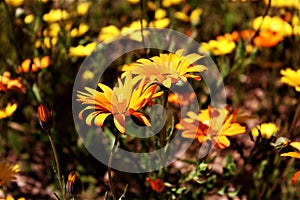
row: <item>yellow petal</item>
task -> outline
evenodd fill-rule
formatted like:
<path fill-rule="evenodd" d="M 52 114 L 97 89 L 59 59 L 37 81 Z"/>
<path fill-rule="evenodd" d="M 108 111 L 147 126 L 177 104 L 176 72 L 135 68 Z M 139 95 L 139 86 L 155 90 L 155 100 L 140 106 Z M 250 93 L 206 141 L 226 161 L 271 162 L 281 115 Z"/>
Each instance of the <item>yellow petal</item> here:
<path fill-rule="evenodd" d="M 291 146 L 295 148 L 300 151 L 300 142 L 291 142 L 290 145 Z"/>
<path fill-rule="evenodd" d="M 132 115 L 138 119 L 140 121 L 147 126 L 151 126 L 150 122 L 149 121 L 143 113 L 137 112 L 132 113 L 130 114 Z"/>
<path fill-rule="evenodd" d="M 9 117 L 14 113 L 17 108 L 17 104 L 15 102 L 14 104 L 8 103 L 6 107 L 7 108 L 5 108 L 1 110 L 0 111 L 0 119 L 3 119 Z"/>
<path fill-rule="evenodd" d="M 300 153 L 296 152 L 290 152 L 286 153 L 280 154 L 280 156 L 287 156 L 300 159 Z"/>
<path fill-rule="evenodd" d="M 121 114 L 117 114 L 115 115 L 114 116 L 114 123 L 116 127 L 122 134 L 126 134 L 126 129 L 125 125 L 126 127 L 125 115 Z"/>

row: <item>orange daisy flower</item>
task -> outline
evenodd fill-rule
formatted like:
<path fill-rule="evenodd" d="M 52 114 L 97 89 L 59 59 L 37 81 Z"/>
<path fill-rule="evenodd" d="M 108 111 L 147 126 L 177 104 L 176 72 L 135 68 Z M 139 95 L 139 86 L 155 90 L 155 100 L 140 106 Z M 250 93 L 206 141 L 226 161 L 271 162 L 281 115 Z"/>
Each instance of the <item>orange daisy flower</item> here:
<path fill-rule="evenodd" d="M 86 124 L 91 125 L 93 120 L 95 125 L 102 127 L 105 119 L 110 115 L 113 115 L 114 124 L 119 131 L 124 134 L 126 133 L 126 117 L 133 116 L 144 124 L 148 126 L 151 124 L 143 113 L 137 111 L 144 107 L 148 103 L 154 98 L 161 96 L 164 92 L 155 92 L 158 86 L 156 85 L 145 84 L 145 79 L 140 79 L 140 77 L 131 78 L 133 76 L 129 73 L 125 78 L 123 83 L 120 78 L 118 81 L 118 86 L 114 87 L 113 90 L 107 86 L 103 84 L 99 83 L 98 86 L 102 91 L 102 92 L 86 87 L 85 89 L 87 92 L 78 91 L 77 97 L 79 98 L 76 100 L 87 106 L 79 113 L 79 118 L 83 120 L 83 112 L 88 110 L 92 111 L 86 118 Z"/>
<path fill-rule="evenodd" d="M 192 112 L 187 112 L 187 118 L 184 118 L 180 123 L 176 125 L 176 128 L 183 131 L 182 136 L 186 138 L 193 138 L 198 139 L 199 143 L 203 143 L 207 140 L 212 141 L 215 146 L 220 149 L 224 149 L 230 146 L 230 140 L 226 137 L 246 133 L 246 128 L 237 123 L 234 122 L 234 118 L 237 111 L 236 111 L 229 115 L 227 109 L 221 109 L 213 108 L 209 107 L 209 108 L 205 110 L 201 110 L 199 114 Z M 198 132 L 195 135 L 195 130 Z"/>
<path fill-rule="evenodd" d="M 276 45 L 284 39 L 284 36 L 279 32 L 270 31 L 266 30 L 267 31 L 260 31 L 258 36 L 255 37 L 253 41 L 256 47 L 257 46 L 264 47 L 268 48 L 276 46 Z"/>
<path fill-rule="evenodd" d="M 198 73 L 208 69 L 202 65 L 194 65 L 192 64 L 204 57 L 195 53 L 184 56 L 182 55 L 184 50 L 182 49 L 177 51 L 175 52 L 177 53 L 161 54 L 158 56 L 151 57 L 150 59 L 140 59 L 136 62 L 129 65 L 125 65 L 122 70 L 125 71 L 122 76 L 126 76 L 126 75 L 129 70 L 132 74 L 140 76 L 145 77 L 152 82 L 156 82 L 168 88 L 170 88 L 172 84 L 176 83 L 181 80 L 185 82 L 187 81 L 187 78 L 192 78 L 196 80 L 201 80 L 200 75 L 192 73 Z"/>

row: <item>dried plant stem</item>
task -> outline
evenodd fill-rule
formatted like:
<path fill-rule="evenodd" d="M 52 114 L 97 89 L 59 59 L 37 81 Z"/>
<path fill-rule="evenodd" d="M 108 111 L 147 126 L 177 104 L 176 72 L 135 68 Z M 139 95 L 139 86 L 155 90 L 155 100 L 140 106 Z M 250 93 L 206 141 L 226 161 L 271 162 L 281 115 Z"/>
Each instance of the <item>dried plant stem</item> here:
<path fill-rule="evenodd" d="M 51 134 L 50 130 L 49 132 L 48 130 L 48 135 L 51 145 L 54 156 L 55 162 L 56 163 L 57 177 L 59 182 L 60 188 L 62 192 L 63 198 L 63 200 L 66 200 L 66 197 L 64 188 L 61 174 L 59 160 L 58 161 L 58 156 L 55 145 L 54 144 Z"/>
<path fill-rule="evenodd" d="M 113 198 L 113 200 L 116 200 L 117 199 L 117 195 L 116 194 L 115 189 L 112 178 L 111 171 L 112 169 L 111 168 L 113 157 L 117 147 L 119 138 L 120 137 L 120 133 L 119 132 L 117 136 L 116 136 L 112 150 L 110 153 L 110 154 L 108 162 L 108 173 L 110 185 L 111 190 Z"/>

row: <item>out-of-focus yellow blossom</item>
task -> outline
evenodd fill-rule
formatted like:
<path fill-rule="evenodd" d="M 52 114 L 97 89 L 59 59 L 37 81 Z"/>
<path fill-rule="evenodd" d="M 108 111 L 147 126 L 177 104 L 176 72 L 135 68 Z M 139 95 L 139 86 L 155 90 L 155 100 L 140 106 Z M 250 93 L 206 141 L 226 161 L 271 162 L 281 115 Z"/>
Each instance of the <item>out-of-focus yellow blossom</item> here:
<path fill-rule="evenodd" d="M 258 30 L 260 26 L 261 25 L 260 31 L 261 30 L 267 30 L 275 32 L 278 32 L 284 35 L 285 36 L 290 36 L 293 32 L 291 25 L 278 16 L 270 17 L 272 16 L 265 16 L 263 19 L 263 16 L 259 16 L 252 21 L 252 27 L 254 30 Z M 261 24 L 262 23 L 262 26 Z"/>
<path fill-rule="evenodd" d="M 254 128 L 251 131 L 253 138 L 255 138 L 256 139 L 259 135 L 260 132 L 262 138 L 269 139 L 275 134 L 276 134 L 277 130 L 278 130 L 277 126 L 273 123 L 264 123 L 260 125 L 258 125 Z"/>
<path fill-rule="evenodd" d="M 126 0 L 129 2 L 127 3 L 133 4 L 137 4 L 141 1 L 139 0 Z"/>
<path fill-rule="evenodd" d="M 167 12 L 163 9 L 155 7 L 157 6 L 152 2 L 148 2 L 148 9 L 154 13 L 154 16 L 149 19 L 151 20 L 148 25 L 149 27 L 162 28 L 166 28 L 170 23 L 170 19 L 168 18 L 166 18 Z M 144 26 L 144 22 L 143 21 L 143 26 L 144 28 L 146 24 L 147 26 L 147 23 L 146 22 Z M 141 28 L 140 23 L 138 26 L 139 30 Z M 134 25 L 130 25 L 131 27 Z"/>
<path fill-rule="evenodd" d="M 160 9 L 156 9 L 155 14 L 155 19 L 161 19 L 165 17 L 166 17 L 167 13 L 166 10 L 162 9 L 158 8 Z"/>
<path fill-rule="evenodd" d="M 60 25 L 57 23 L 52 23 L 48 28 L 43 31 L 43 34 L 44 36 L 57 37 L 61 29 L 60 30 Z"/>
<path fill-rule="evenodd" d="M 17 199 L 15 199 L 10 195 L 9 194 L 6 198 L 6 199 L 3 200 L 27 200 L 23 197 L 21 197 Z"/>
<path fill-rule="evenodd" d="M 15 79 L 11 77 L 11 73 L 7 71 L 6 71 L 1 75 L 0 76 L 0 91 L 2 91 L 6 92 L 10 90 L 15 90 L 19 92 L 24 93 L 26 92 L 26 88 L 22 81 L 21 77 L 15 78 Z"/>
<path fill-rule="evenodd" d="M 140 41 L 142 40 L 141 35 L 140 33 L 131 33 L 130 31 L 141 29 L 141 25 L 139 20 L 132 22 L 129 26 L 125 27 L 124 26 L 121 30 L 116 27 L 117 26 L 111 25 L 107 26 L 102 28 L 100 32 L 98 37 L 99 41 L 103 41 L 110 38 L 122 33 L 123 34 L 128 34 L 125 32 L 129 32 L 128 33 L 129 38 L 133 40 Z M 147 21 L 146 20 L 142 20 L 143 27 L 146 27 L 147 23 Z M 146 30 L 143 34 L 147 34 Z M 109 42 L 108 40 L 107 42 Z"/>
<path fill-rule="evenodd" d="M 24 2 L 24 0 L 5 0 L 5 3 L 10 6 L 15 7 L 17 7 L 21 6 Z"/>
<path fill-rule="evenodd" d="M 40 41 L 41 40 L 37 40 L 35 43 L 35 47 L 38 48 L 45 48 L 49 49 L 54 46 L 58 43 L 58 37 L 52 37 L 54 38 L 46 37 L 45 38 Z"/>
<path fill-rule="evenodd" d="M 199 52 L 203 52 L 203 50 L 211 52 L 214 55 L 218 56 L 228 54 L 232 52 L 235 48 L 236 46 L 235 42 L 234 42 L 230 40 L 225 39 L 221 39 L 219 40 L 210 40 L 207 44 L 206 42 L 202 42 L 200 47 L 199 48 Z"/>
<path fill-rule="evenodd" d="M 71 21 L 67 21 L 69 22 L 66 22 L 65 26 L 65 30 L 66 32 L 70 32 L 72 28 L 73 24 L 73 22 Z"/>
<path fill-rule="evenodd" d="M 300 34 L 300 20 L 298 15 L 293 15 L 292 19 L 293 33 L 295 35 L 299 36 Z"/>
<path fill-rule="evenodd" d="M 17 105 L 16 103 L 12 104 L 13 103 L 8 103 L 6 107 L 2 109 L 0 109 L 0 119 L 2 119 L 12 116 L 12 115 L 15 111 L 17 109 Z M 1 178 L 0 180 L 1 182 Z"/>
<path fill-rule="evenodd" d="M 14 199 L 13 196 L 9 195 L 7 195 L 6 199 L 2 199 L 5 200 L 27 200 L 23 197 L 21 197 L 17 199 Z"/>
<path fill-rule="evenodd" d="M 190 22 L 193 26 L 194 24 L 194 26 L 199 24 L 200 22 L 200 17 L 203 11 L 201 8 L 197 8 L 191 12 L 190 16 L 187 15 L 187 13 L 180 11 L 181 12 L 176 12 L 175 14 L 175 18 L 179 19 L 180 20 L 186 22 Z"/>
<path fill-rule="evenodd" d="M 271 7 L 288 7 L 300 9 L 300 1 L 298 0 L 272 0 L 271 3 Z M 269 1 L 270 0 L 264 0 L 264 3 L 267 5 Z"/>
<path fill-rule="evenodd" d="M 180 4 L 184 2 L 186 0 L 163 0 L 162 2 L 162 6 L 165 7 L 170 7 L 171 6 Z"/>
<path fill-rule="evenodd" d="M 52 9 L 49 11 L 50 12 L 43 15 L 43 20 L 49 23 L 51 23 L 59 21 L 68 19 L 70 16 L 70 15 L 66 10 L 56 9 Z"/>
<path fill-rule="evenodd" d="M 70 36 L 73 37 L 80 37 L 86 33 L 89 29 L 89 26 L 87 24 L 83 23 L 81 23 L 78 28 L 73 28 L 70 33 Z"/>
<path fill-rule="evenodd" d="M 0 163 L 0 186 L 4 185 L 7 182 L 11 180 L 15 180 L 16 179 L 15 175 L 20 171 L 19 166 L 20 165 L 11 165 L 4 163 Z"/>
<path fill-rule="evenodd" d="M 51 62 L 50 56 L 45 56 L 40 59 L 39 57 L 36 57 L 32 59 L 26 59 L 20 64 L 16 70 L 16 73 L 20 74 L 21 73 L 36 72 L 42 69 L 48 68 Z"/>
<path fill-rule="evenodd" d="M 170 19 L 168 18 L 162 18 L 164 19 L 160 19 L 152 21 L 149 23 L 149 27 L 162 28 L 166 28 L 170 23 Z"/>
<path fill-rule="evenodd" d="M 287 84 L 295 88 L 296 90 L 296 91 L 300 92 L 300 69 L 299 69 L 296 71 L 289 68 L 288 68 L 284 70 L 281 70 L 280 73 L 284 76 L 282 76 L 280 81 L 283 83 Z"/>
<path fill-rule="evenodd" d="M 24 23 L 26 24 L 29 24 L 33 22 L 34 18 L 34 15 L 32 14 L 27 15 L 24 19 Z"/>
<path fill-rule="evenodd" d="M 93 72 L 89 70 L 85 70 L 82 75 L 82 79 L 86 81 L 87 80 L 92 80 L 94 77 L 94 73 Z"/>
<path fill-rule="evenodd" d="M 80 17 L 81 16 L 85 15 L 88 11 L 91 4 L 91 2 L 85 2 L 81 3 L 78 5 L 76 11 L 77 9 L 77 13 Z"/>
<path fill-rule="evenodd" d="M 133 21 L 129 26 L 125 27 L 123 27 L 121 31 L 122 33 L 127 31 L 132 30 L 141 29 L 141 24 L 140 20 L 135 20 L 137 21 Z M 145 27 L 146 27 L 147 23 L 147 21 L 143 19 L 142 22 L 142 26 Z"/>
<path fill-rule="evenodd" d="M 299 16 L 295 14 L 294 16 L 293 14 L 292 21 L 292 26 L 300 25 L 300 21 Z"/>
<path fill-rule="evenodd" d="M 90 55 L 96 47 L 97 45 L 97 43 L 95 42 L 93 42 L 86 45 L 87 46 L 80 45 L 76 47 L 71 47 L 69 50 L 69 54 L 70 56 L 79 57 L 84 57 Z"/>
<path fill-rule="evenodd" d="M 100 32 L 98 37 L 99 41 L 103 41 L 107 39 L 108 38 L 113 37 L 121 33 L 121 32 L 117 27 L 113 25 L 108 25 L 110 26 L 103 27 Z"/>
<path fill-rule="evenodd" d="M 49 49 L 53 46 L 55 46 L 58 42 L 58 37 L 52 37 L 54 38 L 46 37 L 44 39 L 44 44 L 43 42 L 44 47 L 45 47 Z"/>

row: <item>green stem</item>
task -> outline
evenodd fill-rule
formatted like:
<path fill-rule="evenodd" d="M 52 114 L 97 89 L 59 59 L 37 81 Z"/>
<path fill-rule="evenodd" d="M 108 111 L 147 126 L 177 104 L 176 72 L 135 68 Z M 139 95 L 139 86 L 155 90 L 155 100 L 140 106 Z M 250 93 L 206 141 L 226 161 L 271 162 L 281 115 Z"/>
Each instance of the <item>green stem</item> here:
<path fill-rule="evenodd" d="M 108 162 L 108 173 L 110 185 L 111 191 L 112 192 L 113 200 L 116 200 L 117 198 L 116 192 L 115 191 L 115 187 L 114 187 L 112 178 L 111 171 L 112 170 L 111 167 L 113 157 L 116 150 L 120 135 L 120 134 L 119 132 L 115 139 L 114 144 L 114 145 L 111 152 L 110 153 L 109 159 Z"/>
<path fill-rule="evenodd" d="M 293 120 L 290 127 L 289 128 L 289 132 L 288 130 L 289 135 L 291 135 L 293 130 L 296 125 L 297 121 L 299 118 L 298 118 L 300 114 L 300 100 L 298 100 L 298 105 L 297 107 L 294 115 Z"/>
<path fill-rule="evenodd" d="M 140 19 L 141 31 L 142 43 L 145 48 L 145 43 L 143 31 L 143 16 L 144 4 L 143 0 L 140 0 L 140 6 L 141 14 Z"/>
<path fill-rule="evenodd" d="M 66 200 L 66 197 L 64 188 L 61 174 L 59 160 L 58 161 L 58 156 L 55 145 L 54 144 L 50 131 L 47 131 L 48 135 L 51 145 L 53 151 L 54 157 L 56 163 L 57 177 L 59 182 L 60 188 L 62 192 L 63 198 L 63 200 Z"/>

